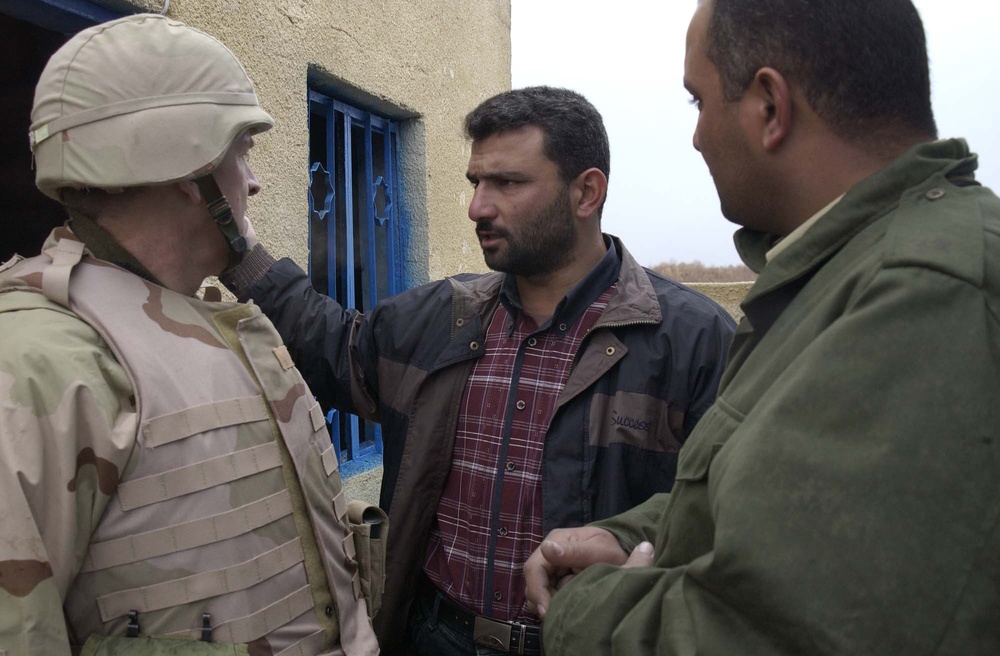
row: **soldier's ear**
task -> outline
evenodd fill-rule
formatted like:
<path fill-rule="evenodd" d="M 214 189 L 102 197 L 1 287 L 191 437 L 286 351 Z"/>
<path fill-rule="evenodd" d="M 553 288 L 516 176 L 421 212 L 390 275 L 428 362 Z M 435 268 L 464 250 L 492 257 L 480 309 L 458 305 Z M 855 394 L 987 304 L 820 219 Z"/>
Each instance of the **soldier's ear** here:
<path fill-rule="evenodd" d="M 192 204 L 201 204 L 203 200 L 200 190 L 194 182 L 190 180 L 185 180 L 175 183 L 184 196 L 185 195 Z"/>

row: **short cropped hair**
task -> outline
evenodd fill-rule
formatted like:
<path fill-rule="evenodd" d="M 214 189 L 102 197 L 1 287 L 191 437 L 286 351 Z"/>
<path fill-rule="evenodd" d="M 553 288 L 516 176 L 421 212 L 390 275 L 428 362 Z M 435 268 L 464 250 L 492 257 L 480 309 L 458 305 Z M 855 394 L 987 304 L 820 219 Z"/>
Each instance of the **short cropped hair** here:
<path fill-rule="evenodd" d="M 543 130 L 545 155 L 556 164 L 564 181 L 568 182 L 589 168 L 597 168 L 608 177 L 610 172 L 610 146 L 602 117 L 595 107 L 582 95 L 567 89 L 543 86 L 518 89 L 496 95 L 482 103 L 465 117 L 465 131 L 468 138 L 476 141 L 528 126 L 535 126 Z"/>
<path fill-rule="evenodd" d="M 719 70 L 725 99 L 732 102 L 742 97 L 760 68 L 771 66 L 803 90 L 810 105 L 837 136 L 851 141 L 915 133 L 936 138 L 937 130 L 931 104 L 929 67 L 923 23 L 911 0 L 703 0 L 711 3 L 713 12 L 708 31 L 708 57 Z"/>

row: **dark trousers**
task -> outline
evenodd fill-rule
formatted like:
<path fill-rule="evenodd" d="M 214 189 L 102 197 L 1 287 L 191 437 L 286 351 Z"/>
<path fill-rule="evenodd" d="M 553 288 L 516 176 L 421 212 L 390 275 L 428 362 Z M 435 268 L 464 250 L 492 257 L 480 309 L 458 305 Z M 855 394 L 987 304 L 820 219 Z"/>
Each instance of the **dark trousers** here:
<path fill-rule="evenodd" d="M 471 634 L 439 621 L 439 609 L 440 599 L 428 594 L 419 592 L 413 602 L 408 625 L 408 638 L 412 651 L 419 656 L 504 656 L 505 652 L 474 644 Z"/>

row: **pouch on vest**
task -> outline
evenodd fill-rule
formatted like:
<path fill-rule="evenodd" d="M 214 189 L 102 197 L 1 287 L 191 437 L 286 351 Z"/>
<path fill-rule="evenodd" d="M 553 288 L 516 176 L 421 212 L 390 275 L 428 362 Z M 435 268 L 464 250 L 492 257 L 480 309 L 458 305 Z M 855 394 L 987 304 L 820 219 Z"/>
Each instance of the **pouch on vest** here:
<path fill-rule="evenodd" d="M 248 656 L 249 652 L 246 645 L 227 643 L 214 643 L 185 639 L 138 637 L 133 638 L 92 635 L 87 641 L 79 656 Z"/>
<path fill-rule="evenodd" d="M 389 525 L 388 516 L 382 509 L 358 500 L 348 502 L 348 519 L 353 536 L 362 591 L 367 603 L 369 617 L 373 618 L 380 608 L 385 584 L 385 562 Z"/>

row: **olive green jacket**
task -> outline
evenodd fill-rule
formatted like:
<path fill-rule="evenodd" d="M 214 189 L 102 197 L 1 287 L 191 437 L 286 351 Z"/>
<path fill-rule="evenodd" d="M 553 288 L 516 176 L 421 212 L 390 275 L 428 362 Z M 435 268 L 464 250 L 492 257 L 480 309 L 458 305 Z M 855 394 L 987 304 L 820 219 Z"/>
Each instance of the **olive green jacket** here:
<path fill-rule="evenodd" d="M 585 571 L 553 599 L 543 630 L 548 656 L 589 654 L 658 655 L 999 654 L 1000 642 L 1000 199 L 971 180 L 977 162 L 962 140 L 923 144 L 853 188 L 828 215 L 765 267 L 763 255 L 775 239 L 743 230 L 736 237 L 745 262 L 763 271 L 742 305 L 747 316 L 738 329 L 718 398 L 682 448 L 673 494 L 656 496 L 634 510 L 602 523 L 629 549 L 645 538 L 655 545 L 654 567 L 625 569 L 600 564 Z"/>

